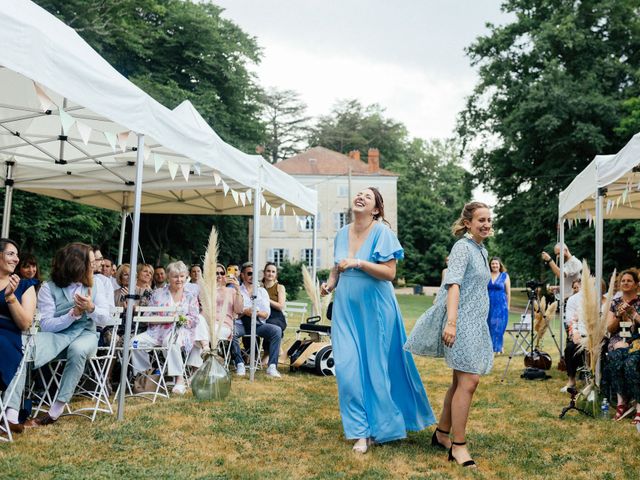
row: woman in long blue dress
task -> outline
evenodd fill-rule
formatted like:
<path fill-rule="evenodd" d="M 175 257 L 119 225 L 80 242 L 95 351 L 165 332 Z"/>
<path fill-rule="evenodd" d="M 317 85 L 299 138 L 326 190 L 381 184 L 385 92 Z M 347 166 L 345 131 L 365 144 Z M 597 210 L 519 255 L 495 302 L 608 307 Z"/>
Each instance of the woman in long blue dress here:
<path fill-rule="evenodd" d="M 487 321 L 489 327 L 494 353 L 503 353 L 503 339 L 506 328 L 507 328 L 511 294 L 510 291 L 510 279 L 502 262 L 499 257 L 493 257 L 490 261 L 491 278 L 488 285 L 489 303 L 490 307 Z"/>
<path fill-rule="evenodd" d="M 364 454 L 373 442 L 380 443 L 405 438 L 408 431 L 418 431 L 436 422 L 411 354 L 403 350 L 406 335 L 402 318 L 391 281 L 395 278 L 397 260 L 403 258 L 403 250 L 394 233 L 384 222 L 384 207 L 382 197 L 377 189 L 370 187 L 358 193 L 353 202 L 353 222 L 337 232 L 334 248 L 335 265 L 326 284 L 322 284 L 322 293 L 326 294 L 335 288 L 332 325 L 332 340 L 341 416 L 346 439 L 356 440 L 353 451 Z"/>
<path fill-rule="evenodd" d="M 449 449 L 448 459 L 466 467 L 476 467 L 466 447 L 466 426 L 473 396 L 479 383 L 480 376 L 490 373 L 493 363 L 492 344 L 486 319 L 489 311 L 488 284 L 490 276 L 487 254 L 483 242 L 491 233 L 491 215 L 486 203 L 470 202 L 463 209 L 460 217 L 453 225 L 453 234 L 460 239 L 454 245 L 449 255 L 448 270 L 433 307 L 420 317 L 409 337 L 405 347 L 415 354 L 444 357 L 448 366 L 453 369 L 452 382 L 445 396 L 442 413 L 432 439 L 432 445 Z"/>

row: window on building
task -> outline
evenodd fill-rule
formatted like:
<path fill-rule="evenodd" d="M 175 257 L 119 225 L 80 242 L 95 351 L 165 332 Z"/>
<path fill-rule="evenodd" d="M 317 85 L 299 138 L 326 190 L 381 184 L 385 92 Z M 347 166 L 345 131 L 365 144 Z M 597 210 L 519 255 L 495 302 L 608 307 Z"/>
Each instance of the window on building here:
<path fill-rule="evenodd" d="M 338 197 L 339 197 L 343 198 L 348 197 L 349 192 L 349 188 L 348 185 L 339 185 L 338 188 Z"/>
<path fill-rule="evenodd" d="M 313 261 L 313 249 L 310 248 L 306 249 L 302 249 L 301 254 L 301 259 L 307 266 L 311 266 Z M 316 249 L 316 256 L 315 260 L 316 268 L 319 268 L 320 264 L 320 249 Z"/>
<path fill-rule="evenodd" d="M 272 217 L 273 222 L 272 225 L 272 231 L 284 231 L 285 229 L 285 225 L 284 223 L 285 217 L 281 215 L 276 215 Z"/>
<path fill-rule="evenodd" d="M 287 249 L 281 248 L 268 249 L 267 255 L 268 261 L 275 263 L 279 268 L 285 259 L 289 258 L 289 253 Z"/>
<path fill-rule="evenodd" d="M 312 216 L 306 216 L 302 225 L 301 223 L 301 230 L 304 231 L 311 231 L 313 230 L 314 222 L 314 217 Z M 320 229 L 320 214 L 319 214 L 315 217 L 318 224 L 317 228 Z"/>
<path fill-rule="evenodd" d="M 348 212 L 335 212 L 334 215 L 334 226 L 335 230 L 339 230 L 350 222 L 349 220 L 349 216 Z"/>

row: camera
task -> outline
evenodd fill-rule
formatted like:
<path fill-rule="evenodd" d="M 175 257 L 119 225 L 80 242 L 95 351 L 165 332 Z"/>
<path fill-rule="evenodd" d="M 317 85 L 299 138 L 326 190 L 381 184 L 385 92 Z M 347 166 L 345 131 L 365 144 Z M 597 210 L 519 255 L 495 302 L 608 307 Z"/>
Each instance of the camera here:
<path fill-rule="evenodd" d="M 540 282 L 533 280 L 529 280 L 531 281 L 527 281 L 525 285 L 528 289 L 534 290 L 538 288 L 542 287 L 546 284 L 544 282 Z"/>

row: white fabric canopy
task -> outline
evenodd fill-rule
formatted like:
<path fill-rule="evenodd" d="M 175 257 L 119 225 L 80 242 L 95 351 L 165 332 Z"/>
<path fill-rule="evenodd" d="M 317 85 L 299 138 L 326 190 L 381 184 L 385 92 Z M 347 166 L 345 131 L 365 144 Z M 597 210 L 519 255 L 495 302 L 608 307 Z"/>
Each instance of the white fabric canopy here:
<path fill-rule="evenodd" d="M 278 208 L 283 204 L 294 208 L 298 214 L 316 214 L 316 193 L 285 174 L 286 180 L 270 171 L 275 169 L 260 157 L 247 155 L 228 145 L 200 118 L 204 125 L 195 125 L 178 112 L 171 112 L 123 77 L 83 41 L 73 30 L 39 7 L 26 0 L 16 0 L 0 12 L 0 161 L 16 162 L 12 173 L 16 188 L 113 210 L 131 210 L 135 176 L 135 133 L 146 135 L 142 211 L 150 213 L 221 214 L 252 214 L 252 195 L 245 192 L 257 185 L 258 178 L 271 207 Z M 280 208 L 278 214 L 291 214 L 293 209 Z"/>

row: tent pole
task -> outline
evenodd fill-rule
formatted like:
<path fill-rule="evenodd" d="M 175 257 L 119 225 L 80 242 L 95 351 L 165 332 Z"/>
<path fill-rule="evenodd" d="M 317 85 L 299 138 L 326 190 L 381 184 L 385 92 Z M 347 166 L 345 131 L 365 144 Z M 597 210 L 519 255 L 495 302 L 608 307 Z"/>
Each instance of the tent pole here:
<path fill-rule="evenodd" d="M 121 215 L 121 225 L 119 245 L 117 265 L 119 266 L 122 265 L 123 259 L 123 255 L 125 240 L 126 224 L 126 220 L 128 215 L 126 209 L 123 207 Z"/>
<path fill-rule="evenodd" d="M 130 258 L 131 270 L 130 268 L 129 292 L 135 292 L 136 287 L 137 259 L 138 252 L 139 228 L 144 159 L 143 157 L 144 149 L 144 135 L 138 133 L 138 142 L 136 160 L 135 196 L 133 213 Z M 117 417 L 118 421 L 124 420 L 124 401 L 126 392 L 127 372 L 129 363 L 130 347 L 130 335 L 133 315 L 134 303 L 132 298 L 128 298 L 127 304 L 124 336 L 123 343 L 123 350 L 121 375 L 118 402 L 118 413 Z"/>
<path fill-rule="evenodd" d="M 564 227 L 565 219 L 560 216 L 558 221 L 559 223 L 559 229 L 560 257 L 559 259 L 560 263 L 559 267 L 560 271 L 559 282 L 560 293 L 559 304 L 559 312 L 560 320 L 559 337 L 560 345 L 564 345 L 563 339 L 565 331 L 564 312 L 565 314 L 564 291 L 564 256 L 565 236 Z"/>
<path fill-rule="evenodd" d="M 6 168 L 5 187 L 5 194 L 3 216 L 1 232 L 1 238 L 8 238 L 9 234 L 10 222 L 12 203 L 13 187 L 14 183 L 13 174 L 14 161 L 5 161 Z"/>
<path fill-rule="evenodd" d="M 253 250 L 252 254 L 253 272 L 253 286 L 252 305 L 250 351 L 250 381 L 254 381 L 255 373 L 255 358 L 257 315 L 257 306 L 256 302 L 257 288 L 259 288 L 258 276 L 259 260 L 260 215 L 261 199 L 261 186 L 262 166 L 258 171 L 258 178 L 254 192 L 253 230 Z"/>
<path fill-rule="evenodd" d="M 318 262 L 317 253 L 317 238 L 318 228 L 317 224 L 318 216 L 314 214 L 313 218 L 313 222 L 312 245 L 312 263 L 311 267 L 312 279 L 316 280 L 317 270 L 317 260 Z M 313 315 L 318 315 L 321 313 L 313 311 Z"/>
<path fill-rule="evenodd" d="M 606 188 L 598 188 L 597 192 L 595 210 L 596 215 L 595 226 L 595 265 L 596 287 L 596 291 L 598 294 L 598 311 L 600 311 L 602 291 L 601 290 L 601 282 L 603 275 L 603 199 L 606 192 Z"/>

